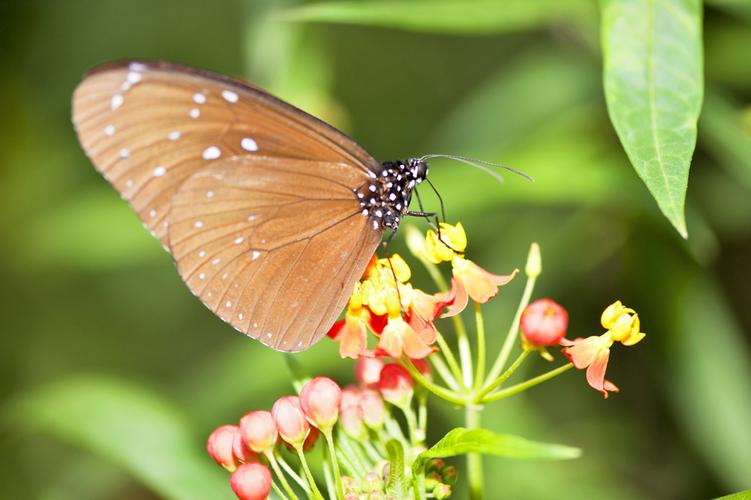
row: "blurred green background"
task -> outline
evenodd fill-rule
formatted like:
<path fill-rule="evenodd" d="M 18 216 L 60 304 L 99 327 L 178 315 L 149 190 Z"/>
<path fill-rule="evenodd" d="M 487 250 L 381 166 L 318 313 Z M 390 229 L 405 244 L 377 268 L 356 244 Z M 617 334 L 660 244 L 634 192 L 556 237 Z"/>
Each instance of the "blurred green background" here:
<path fill-rule="evenodd" d="M 541 243 L 545 270 L 535 294 L 554 298 L 571 311 L 570 337 L 598 334 L 599 312 L 617 297 L 638 310 L 648 338 L 634 349 L 613 348 L 609 376 L 623 391 L 604 402 L 577 371 L 486 409 L 483 420 L 490 430 L 583 447 L 583 459 L 551 463 L 486 459 L 488 498 L 707 498 L 751 487 L 751 201 L 751 8 L 747 2 L 718 1 L 705 4 L 706 94 L 689 186 L 687 209 L 689 240 L 678 237 L 632 169 L 607 117 L 602 88 L 597 4 L 574 0 L 523 10 L 536 2 L 513 2 L 514 21 L 451 31 L 283 22 L 273 13 L 294 3 L 250 1 L 6 1 L 0 2 L 0 298 L 0 394 L 3 402 L 0 441 L 0 497 L 18 499 L 231 498 L 226 477 L 202 451 L 210 430 L 250 410 L 269 407 L 276 397 L 291 391 L 283 357 L 235 332 L 203 307 L 181 282 L 168 255 L 84 157 L 70 122 L 70 95 L 85 71 L 98 63 L 127 58 L 160 58 L 244 77 L 345 130 L 379 159 L 396 159 L 429 152 L 463 154 L 515 166 L 536 177 L 534 185 L 511 175 L 500 187 L 482 173 L 453 162 L 435 161 L 430 175 L 447 202 L 449 219 L 464 221 L 470 236 L 469 257 L 497 273 L 522 265 L 531 240 Z M 326 339 L 298 359 L 309 372 L 351 381 L 351 362 L 335 362 L 337 346 Z M 523 285 L 520 279 L 487 307 L 490 352 L 497 350 Z M 431 408 L 432 439 L 461 422 L 461 412 L 439 403 Z M 537 359 L 526 367 L 530 374 L 549 367 Z"/>

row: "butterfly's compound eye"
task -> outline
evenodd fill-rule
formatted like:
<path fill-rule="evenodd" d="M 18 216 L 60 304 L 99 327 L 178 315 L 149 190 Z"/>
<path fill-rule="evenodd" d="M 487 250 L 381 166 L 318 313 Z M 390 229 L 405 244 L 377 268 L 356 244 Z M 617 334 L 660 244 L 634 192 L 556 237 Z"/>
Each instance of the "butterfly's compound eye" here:
<path fill-rule="evenodd" d="M 423 160 L 418 159 L 410 160 L 410 170 L 416 182 L 419 183 L 423 181 L 427 177 L 428 173 L 428 167 L 427 163 Z"/>

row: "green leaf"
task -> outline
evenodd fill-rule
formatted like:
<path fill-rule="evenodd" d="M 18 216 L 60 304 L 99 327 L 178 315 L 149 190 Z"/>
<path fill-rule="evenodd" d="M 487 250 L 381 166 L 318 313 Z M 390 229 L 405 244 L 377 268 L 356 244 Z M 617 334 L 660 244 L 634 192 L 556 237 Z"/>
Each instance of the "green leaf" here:
<path fill-rule="evenodd" d="M 386 445 L 386 449 L 390 464 L 388 481 L 386 487 L 387 496 L 395 498 L 407 498 L 407 482 L 405 477 L 404 464 L 404 450 L 402 445 L 398 440 L 392 439 Z"/>
<path fill-rule="evenodd" d="M 663 213 L 683 237 L 687 237 L 684 209 L 689 170 L 697 135 L 697 122 L 702 104 L 703 84 L 702 72 L 701 5 L 699 0 L 602 0 L 602 41 L 604 56 L 604 82 L 607 105 L 611 120 L 632 164 L 656 200 Z"/>
<path fill-rule="evenodd" d="M 478 453 L 503 457 L 522 459 L 550 459 L 554 460 L 578 458 L 581 454 L 580 449 L 563 445 L 537 442 L 528 440 L 517 436 L 497 434 L 485 429 L 474 429 L 470 430 L 460 427 L 451 430 L 437 443 L 429 449 L 419 454 L 413 465 L 413 473 L 418 474 L 428 459 L 448 457 L 468 453 Z"/>
<path fill-rule="evenodd" d="M 565 19 L 587 15 L 590 11 L 590 3 L 585 1 L 535 0 L 508 0 L 501 2 L 494 0 L 408 0 L 410 1 L 325 2 L 284 10 L 281 15 L 284 20 L 295 21 L 343 23 L 398 28 L 421 32 L 461 34 L 486 34 L 522 30 L 536 27 Z"/>
<path fill-rule="evenodd" d="M 751 500 L 751 490 L 742 491 L 717 498 L 716 500 Z"/>
<path fill-rule="evenodd" d="M 204 452 L 204 437 L 192 435 L 188 424 L 178 411 L 158 396 L 140 387 L 121 381 L 99 377 L 90 376 L 74 378 L 45 386 L 30 393 L 9 406 L 6 416 L 12 429 L 26 428 L 49 435 L 85 449 L 97 456 L 106 459 L 127 471 L 149 488 L 159 497 L 184 500 L 218 499 L 229 498 L 228 477 Z"/>

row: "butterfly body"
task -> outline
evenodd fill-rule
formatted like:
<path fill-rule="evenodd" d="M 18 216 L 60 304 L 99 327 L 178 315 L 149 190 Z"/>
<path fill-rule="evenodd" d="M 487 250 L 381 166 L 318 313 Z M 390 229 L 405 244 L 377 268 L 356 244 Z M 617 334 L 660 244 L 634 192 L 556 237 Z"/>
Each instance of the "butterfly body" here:
<path fill-rule="evenodd" d="M 414 187 L 427 176 L 427 165 L 421 160 L 380 163 L 347 136 L 327 124 L 249 84 L 220 75 L 169 63 L 139 61 L 112 64 L 95 69 L 81 82 L 73 97 L 73 122 L 86 155 L 136 212 L 150 231 L 173 256 L 180 275 L 192 292 L 214 313 L 240 331 L 276 349 L 286 351 L 304 350 L 322 337 L 337 318 L 386 230 L 395 231 L 406 212 Z"/>

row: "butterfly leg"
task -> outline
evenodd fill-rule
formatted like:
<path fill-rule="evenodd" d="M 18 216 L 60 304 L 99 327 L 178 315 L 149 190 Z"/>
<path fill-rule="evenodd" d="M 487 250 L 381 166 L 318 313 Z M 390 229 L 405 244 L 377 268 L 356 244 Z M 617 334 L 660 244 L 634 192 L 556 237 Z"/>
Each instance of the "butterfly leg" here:
<path fill-rule="evenodd" d="M 433 212 L 414 211 L 410 211 L 406 213 L 407 216 L 411 216 L 425 218 L 432 229 L 436 231 L 439 240 L 447 247 L 456 253 L 462 254 L 463 252 L 456 249 L 451 246 L 451 244 L 444 240 L 441 233 L 440 224 L 437 213 Z"/>

